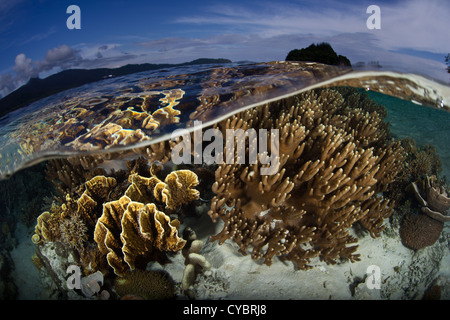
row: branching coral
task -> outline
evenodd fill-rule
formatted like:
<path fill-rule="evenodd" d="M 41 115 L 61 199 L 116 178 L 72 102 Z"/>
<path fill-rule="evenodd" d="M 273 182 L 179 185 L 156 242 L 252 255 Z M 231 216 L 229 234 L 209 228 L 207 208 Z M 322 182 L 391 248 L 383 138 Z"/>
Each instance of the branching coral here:
<path fill-rule="evenodd" d="M 350 235 L 350 227 L 359 222 L 376 238 L 384 228 L 382 221 L 392 213 L 393 204 L 376 193 L 386 190 L 401 168 L 402 149 L 397 142 L 384 146 L 379 140 L 385 140 L 387 132 L 380 122 L 376 113 L 369 113 L 359 109 L 344 108 L 342 96 L 333 89 L 308 92 L 255 109 L 244 111 L 216 125 L 223 133 L 227 129 L 269 129 L 274 128 L 279 129 L 280 140 L 278 150 L 279 160 L 279 172 L 271 176 L 261 175 L 262 162 L 247 166 L 239 164 L 221 164 L 216 171 L 216 181 L 212 188 L 215 193 L 209 214 L 214 221 L 220 219 L 224 221 L 223 230 L 211 239 L 221 242 L 231 238 L 239 245 L 241 253 L 245 254 L 251 245 L 253 259 L 264 258 L 266 264 L 271 265 L 274 255 L 295 261 L 300 268 L 306 268 L 310 258 L 318 255 L 328 263 L 335 263 L 337 258 L 344 257 L 352 261 L 360 259 L 355 253 L 357 246 L 348 246 L 358 241 Z M 247 149 L 254 147 L 255 141 L 247 141 Z"/>

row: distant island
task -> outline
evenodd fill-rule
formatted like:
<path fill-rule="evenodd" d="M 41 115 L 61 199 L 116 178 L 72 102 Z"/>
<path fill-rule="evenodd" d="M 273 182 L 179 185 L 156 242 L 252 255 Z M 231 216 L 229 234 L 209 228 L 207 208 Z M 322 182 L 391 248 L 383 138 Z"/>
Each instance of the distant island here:
<path fill-rule="evenodd" d="M 37 78 L 31 78 L 27 83 L 1 99 L 0 100 L 0 118 L 10 112 L 25 106 L 33 102 L 62 91 L 107 78 L 126 75 L 139 72 L 172 67 L 205 64 L 219 64 L 230 63 L 233 61 L 226 59 L 217 59 L 201 58 L 192 61 L 178 64 L 130 64 L 117 68 L 78 69 L 68 69 L 55 74 L 43 79 Z"/>
<path fill-rule="evenodd" d="M 288 54 L 285 60 L 288 61 L 304 61 L 317 62 L 326 64 L 330 65 L 334 65 L 351 66 L 350 60 L 346 56 L 339 55 L 335 52 L 329 43 L 324 42 L 317 44 L 311 44 L 308 48 L 297 49 L 291 50 Z"/>

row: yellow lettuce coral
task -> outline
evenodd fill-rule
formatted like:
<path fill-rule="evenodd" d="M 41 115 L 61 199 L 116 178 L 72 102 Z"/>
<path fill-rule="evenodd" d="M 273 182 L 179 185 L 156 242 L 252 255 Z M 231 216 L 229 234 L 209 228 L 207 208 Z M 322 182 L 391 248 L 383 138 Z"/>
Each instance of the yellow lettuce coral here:
<path fill-rule="evenodd" d="M 199 198 L 199 191 L 195 189 L 199 182 L 196 174 L 188 170 L 178 170 L 168 174 L 164 182 L 159 182 L 155 187 L 154 194 L 158 201 L 164 202 L 166 204 L 166 208 L 173 209 L 183 204 L 188 203 Z"/>
<path fill-rule="evenodd" d="M 39 245 L 47 241 L 60 241 L 79 251 L 81 263 L 88 263 L 89 267 L 97 266 L 103 268 L 104 264 L 100 260 L 105 259 L 118 275 L 128 270 L 133 270 L 137 267 L 144 267 L 147 262 L 155 260 L 162 262 L 167 260 L 165 253 L 169 251 L 176 252 L 184 246 L 185 241 L 177 236 L 180 224 L 177 219 L 171 220 L 162 210 L 167 209 L 171 210 L 199 198 L 199 192 L 194 189 L 198 182 L 197 175 L 187 170 L 173 171 L 166 179 L 167 185 L 155 176 L 156 168 L 150 169 L 151 177 L 144 177 L 134 171 L 140 171 L 141 162 L 137 161 L 134 165 L 128 162 L 130 173 L 127 180 L 118 183 L 115 177 L 96 176 L 84 183 L 80 190 L 82 194 L 76 200 L 67 194 L 65 201 L 59 206 L 53 206 L 51 212 L 46 211 L 40 216 L 32 238 L 33 242 Z M 84 245 L 92 240 L 96 241 L 96 248 Z M 110 197 L 121 194 L 120 198 L 116 200 Z M 128 182 L 128 187 L 124 190 L 124 182 Z M 157 184 L 160 191 L 155 192 Z M 116 174 L 122 177 L 122 172 Z"/>
<path fill-rule="evenodd" d="M 166 177 L 167 185 L 154 176 L 148 178 L 133 174 L 128 178 L 131 184 L 125 192 L 125 195 L 118 200 L 109 202 L 104 204 L 102 216 L 98 219 L 94 233 L 94 239 L 101 253 L 105 255 L 109 264 L 117 275 L 122 275 L 128 270 L 133 270 L 137 267 L 144 268 L 149 261 L 165 262 L 167 259 L 165 253 L 170 251 L 174 252 L 179 251 L 184 245 L 186 241 L 177 236 L 180 223 L 177 219 L 172 220 L 163 212 L 159 210 L 154 202 L 160 202 L 165 199 L 166 207 L 173 209 L 181 205 L 186 204 L 198 198 L 199 194 L 197 190 L 193 189 L 196 184 L 197 178 L 193 172 L 186 170 L 173 171 Z"/>
<path fill-rule="evenodd" d="M 184 246 L 185 240 L 178 237 L 179 220 L 172 220 L 161 211 L 157 210 L 155 204 L 152 203 L 144 205 L 143 203 L 132 201 L 128 196 L 124 196 L 118 200 L 105 204 L 102 216 L 98 220 L 94 235 L 94 238 L 102 254 L 105 254 L 108 262 L 116 274 L 122 275 L 129 270 L 133 270 L 137 267 L 144 268 L 149 261 L 154 261 L 165 262 L 165 252 L 172 251 L 176 252 Z"/>

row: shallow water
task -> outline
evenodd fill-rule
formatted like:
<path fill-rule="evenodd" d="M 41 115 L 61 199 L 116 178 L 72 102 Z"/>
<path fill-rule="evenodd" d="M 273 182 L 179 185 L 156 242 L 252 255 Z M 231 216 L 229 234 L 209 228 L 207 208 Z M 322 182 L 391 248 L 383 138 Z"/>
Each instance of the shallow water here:
<path fill-rule="evenodd" d="M 0 283 L 15 283 L 17 299 L 64 299 L 87 298 L 79 293 L 64 292 L 49 285 L 52 277 L 42 275 L 35 271 L 27 272 L 27 268 L 35 268 L 30 259 L 36 247 L 30 240 L 34 232 L 35 220 L 50 197 L 56 194 L 50 182 L 45 180 L 45 159 L 123 151 L 119 158 L 126 158 L 134 154 L 134 150 L 159 141 L 169 140 L 174 129 L 186 128 L 193 130 L 193 120 L 202 120 L 205 127 L 224 119 L 240 111 L 291 96 L 315 88 L 342 86 L 361 88 L 372 99 L 385 107 L 392 137 L 396 139 L 412 138 L 420 149 L 428 143 L 435 147 L 443 168 L 439 179 L 450 181 L 450 87 L 421 76 L 387 72 L 358 72 L 315 64 L 270 63 L 264 64 L 189 67 L 147 72 L 97 82 L 56 94 L 13 112 L 0 120 L 0 178 L 13 177 L 0 182 L 4 210 L 0 215 L 2 237 L 0 243 L 0 270 L 10 258 L 16 263 L 16 267 L 2 273 L 7 275 Z M 298 270 L 285 262 L 277 261 L 270 267 L 237 253 L 237 245 L 229 241 L 222 246 L 208 239 L 220 231 L 221 223 L 212 223 L 206 212 L 210 203 L 203 199 L 204 203 L 198 213 L 186 217 L 179 229 L 194 228 L 205 244 L 202 252 L 212 265 L 212 272 L 198 276 L 194 291 L 198 299 L 268 299 L 265 293 L 277 287 L 280 299 L 326 299 L 330 297 L 340 299 L 419 299 L 433 283 L 439 282 L 446 300 L 450 297 L 449 243 L 448 228 L 444 228 L 440 240 L 434 245 L 416 252 L 403 246 L 398 235 L 399 222 L 404 214 L 405 202 L 396 211 L 390 220 L 386 219 L 387 229 L 378 240 L 351 230 L 360 241 L 362 261 L 352 264 L 348 262 L 330 266 L 321 261 L 314 261 L 312 270 Z M 381 266 L 386 286 L 378 291 L 366 291 L 360 283 L 368 264 Z M 173 263 L 163 266 L 153 264 L 147 268 L 167 271 L 180 286 L 184 269 L 184 260 L 179 254 L 171 256 Z M 139 138 L 117 141 L 118 130 L 108 133 L 116 139 L 109 139 L 103 135 L 93 135 L 96 129 L 119 123 L 127 133 L 140 129 Z M 61 265 L 52 268 L 63 283 L 68 257 L 52 259 Z M 41 250 L 46 257 L 57 257 L 58 245 Z M 157 115 L 161 109 L 164 116 L 174 110 L 180 111 L 165 120 Z M 148 120 L 131 122 L 121 120 L 141 116 Z M 297 289 L 308 285 L 311 297 Z M 149 119 L 156 119 L 159 123 L 147 127 Z M 18 203 L 9 203 L 9 199 L 15 199 Z M 181 290 L 178 297 L 186 298 Z"/>
<path fill-rule="evenodd" d="M 0 118 L 0 179 L 9 176 L 18 170 L 49 158 L 103 152 L 127 150 L 170 139 L 173 130 L 185 128 L 193 130 L 193 120 L 201 120 L 204 127 L 211 125 L 240 111 L 317 87 L 350 86 L 383 93 L 443 110 L 449 110 L 450 87 L 418 75 L 375 71 L 353 72 L 348 68 L 341 68 L 313 63 L 299 63 L 273 62 L 272 63 L 235 65 L 221 67 L 209 66 L 174 68 L 169 70 L 145 72 L 105 80 L 62 92 L 38 101 Z M 111 138 L 96 142 L 91 133 L 93 129 L 112 131 L 108 126 L 130 115 L 125 115 L 124 110 L 129 110 L 133 117 L 137 114 L 146 119 L 142 123 L 120 124 L 130 137 L 126 142 Z M 177 113 L 153 126 L 146 123 L 159 110 L 166 111 L 174 109 Z M 129 130 L 137 130 L 143 135 L 138 138 Z M 145 111 L 142 104 L 144 99 L 149 99 Z"/>

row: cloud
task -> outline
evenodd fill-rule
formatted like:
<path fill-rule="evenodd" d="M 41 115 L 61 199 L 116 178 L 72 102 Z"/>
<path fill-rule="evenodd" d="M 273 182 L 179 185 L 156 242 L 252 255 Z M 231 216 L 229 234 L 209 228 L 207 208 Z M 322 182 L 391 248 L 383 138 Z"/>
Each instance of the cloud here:
<path fill-rule="evenodd" d="M 23 53 L 18 54 L 14 60 L 15 64 L 12 68 L 15 74 L 14 75 L 7 73 L 0 76 L 0 95 L 4 96 L 29 80 L 30 78 L 39 76 L 39 74 L 55 70 L 61 70 L 71 68 L 77 66 L 82 63 L 83 60 L 78 51 L 66 45 L 62 45 L 48 50 L 42 62 L 38 60 L 34 61 Z"/>
<path fill-rule="evenodd" d="M 418 0 L 405 1 L 385 2 L 379 4 L 381 11 L 381 30 L 367 30 L 366 21 L 370 15 L 365 12 L 370 2 L 349 2 L 323 1 L 319 3 L 311 1 L 305 1 L 295 4 L 285 4 L 281 6 L 275 3 L 261 1 L 250 9 L 244 6 L 224 4 L 206 7 L 201 15 L 181 17 L 174 20 L 175 23 L 202 25 L 216 25 L 226 32 L 237 33 L 256 34 L 262 37 L 271 37 L 280 35 L 307 34 L 313 34 L 317 36 L 331 36 L 344 33 L 350 33 L 369 32 L 375 35 L 379 42 L 379 46 L 387 50 L 394 50 L 402 48 L 410 48 L 440 53 L 447 52 L 449 39 L 448 32 L 450 25 L 448 17 L 450 16 L 450 2 L 439 0 L 422 1 Z"/>
<path fill-rule="evenodd" d="M 7 73 L 6 74 L 0 75 L 0 98 L 4 96 L 15 89 L 16 88 L 16 84 L 15 84 L 11 74 Z"/>
<path fill-rule="evenodd" d="M 39 64 L 39 72 L 48 71 L 54 68 L 67 69 L 79 65 L 83 59 L 78 52 L 78 51 L 66 45 L 61 45 L 61 46 L 48 50 L 46 55 L 43 60 Z"/>
<path fill-rule="evenodd" d="M 26 57 L 27 56 L 23 53 L 16 55 L 15 62 L 15 64 L 13 68 L 13 69 L 16 73 L 18 78 L 23 78 L 36 77 L 39 72 L 37 67 L 35 63 L 33 63 L 31 59 Z"/>
<path fill-rule="evenodd" d="M 21 53 L 16 56 L 12 69 L 15 73 L 6 73 L 0 76 L 0 97 L 4 96 L 17 88 L 27 82 L 30 78 L 40 76 L 45 77 L 62 70 L 73 68 L 87 68 L 85 69 L 104 67 L 115 67 L 120 66 L 126 63 L 136 62 L 136 58 L 143 57 L 139 54 L 128 54 L 112 50 L 119 47 L 117 44 L 110 44 L 91 46 L 83 46 L 80 48 L 74 48 L 64 44 L 57 47 L 49 49 L 42 60 L 33 60 L 27 57 L 25 53 Z"/>
<path fill-rule="evenodd" d="M 57 32 L 57 28 L 55 26 L 51 26 L 48 31 L 44 32 L 38 33 L 32 36 L 26 40 L 21 43 L 21 45 L 24 45 L 32 42 L 36 42 L 41 41 L 47 38 L 53 34 Z"/>

